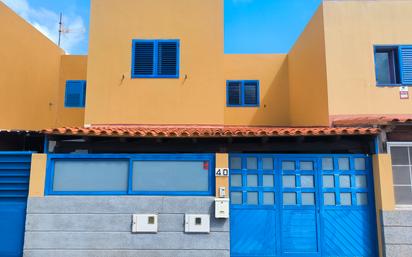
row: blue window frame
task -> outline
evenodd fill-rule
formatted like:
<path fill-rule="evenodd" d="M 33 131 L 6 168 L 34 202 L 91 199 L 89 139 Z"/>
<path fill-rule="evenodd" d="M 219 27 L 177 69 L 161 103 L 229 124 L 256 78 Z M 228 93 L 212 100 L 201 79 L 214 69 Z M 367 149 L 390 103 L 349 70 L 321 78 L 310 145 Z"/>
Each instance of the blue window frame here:
<path fill-rule="evenodd" d="M 146 40 L 136 39 L 132 41 L 132 65 L 131 78 L 179 78 L 180 46 L 180 40 Z"/>
<path fill-rule="evenodd" d="M 66 108 L 83 108 L 85 107 L 86 87 L 86 81 L 84 80 L 68 80 L 66 81 L 65 94 L 65 100 L 64 104 Z"/>
<path fill-rule="evenodd" d="M 259 81 L 255 80 L 228 80 L 227 83 L 227 107 L 258 107 L 260 104 Z"/>
<path fill-rule="evenodd" d="M 214 194 L 214 154 L 96 154 L 51 154 L 48 158 L 45 195 L 185 195 L 210 196 Z"/>
<path fill-rule="evenodd" d="M 377 86 L 391 86 L 408 85 L 412 85 L 412 46 L 402 45 L 381 45 L 377 46 L 374 46 L 375 71 Z"/>

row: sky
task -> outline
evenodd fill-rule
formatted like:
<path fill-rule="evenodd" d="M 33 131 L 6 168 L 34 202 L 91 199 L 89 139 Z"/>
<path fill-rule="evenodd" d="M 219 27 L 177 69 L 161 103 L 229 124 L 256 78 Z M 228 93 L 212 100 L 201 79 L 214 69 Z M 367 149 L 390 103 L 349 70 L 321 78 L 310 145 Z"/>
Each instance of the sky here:
<path fill-rule="evenodd" d="M 316 10 L 322 0 L 225 0 L 225 53 L 287 53 L 290 49 Z M 61 41 L 61 46 L 68 54 L 87 54 L 88 48 L 88 37 L 90 4 L 89 0 L 0 0 L 7 5 L 53 41 L 58 43 L 59 15 L 63 12 L 63 21 L 64 31 Z"/>

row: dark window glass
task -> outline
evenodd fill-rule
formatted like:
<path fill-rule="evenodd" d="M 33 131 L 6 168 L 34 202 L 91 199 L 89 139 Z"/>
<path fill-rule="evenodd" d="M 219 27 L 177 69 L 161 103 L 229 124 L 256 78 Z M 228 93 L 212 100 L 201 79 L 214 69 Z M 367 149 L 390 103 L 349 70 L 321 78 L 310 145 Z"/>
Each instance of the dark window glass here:
<path fill-rule="evenodd" d="M 397 47 L 377 47 L 375 50 L 375 64 L 376 76 L 377 84 L 380 85 L 397 84 L 400 82 L 399 75 L 399 70 L 398 51 Z"/>

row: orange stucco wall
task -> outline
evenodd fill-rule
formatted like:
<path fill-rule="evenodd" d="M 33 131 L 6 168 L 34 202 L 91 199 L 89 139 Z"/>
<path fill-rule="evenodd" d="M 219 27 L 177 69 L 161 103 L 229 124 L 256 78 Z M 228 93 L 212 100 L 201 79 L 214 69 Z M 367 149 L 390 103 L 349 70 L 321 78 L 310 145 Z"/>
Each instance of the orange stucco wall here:
<path fill-rule="evenodd" d="M 306 126 L 319 125 L 328 125 L 328 98 L 327 87 L 326 64 L 325 49 L 324 30 L 323 9 L 321 6 L 315 14 L 297 41 L 289 54 L 289 61 L 290 113 L 291 125 L 302 125 Z"/>
<path fill-rule="evenodd" d="M 410 27 L 411 23 L 412 1 L 393 0 L 389 1 L 382 1 L 324 1 L 324 15 L 327 73 L 329 108 L 329 115 L 391 114 L 412 114 L 412 97 L 408 100 L 400 100 L 399 87 L 376 87 L 373 46 L 384 44 L 412 44 L 412 31 Z"/>
<path fill-rule="evenodd" d="M 223 0 L 175 0 L 171 1 L 157 0 L 122 0 L 118 1 L 108 0 L 92 0 L 91 7 L 90 40 L 88 70 L 87 105 L 85 120 L 85 124 L 222 124 L 224 116 L 223 108 L 225 100 L 223 77 Z M 180 39 L 180 79 L 131 79 L 131 61 L 132 39 Z"/>
<path fill-rule="evenodd" d="M 1 37 L 0 58 L 0 86 L 1 90 L 0 99 L 0 129 L 40 129 L 53 126 L 55 121 L 57 110 L 57 97 L 60 63 L 60 57 L 63 53 L 63 51 L 29 24 L 3 4 L 0 1 L 0 33 Z"/>
<path fill-rule="evenodd" d="M 289 108 L 288 71 L 287 54 L 259 54 L 255 55 L 249 54 L 242 55 L 234 54 L 224 55 L 224 75 L 223 88 L 226 80 L 259 80 L 260 84 L 260 107 L 224 107 L 224 123 L 230 125 L 266 125 L 283 126 L 289 124 Z"/>

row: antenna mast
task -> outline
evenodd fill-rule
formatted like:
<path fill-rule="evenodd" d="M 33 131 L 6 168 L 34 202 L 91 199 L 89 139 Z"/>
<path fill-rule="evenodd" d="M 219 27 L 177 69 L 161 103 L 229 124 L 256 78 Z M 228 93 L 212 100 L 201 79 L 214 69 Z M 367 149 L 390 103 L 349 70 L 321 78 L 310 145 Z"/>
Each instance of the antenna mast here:
<path fill-rule="evenodd" d="M 63 31 L 62 22 L 62 13 L 60 13 L 59 28 L 59 32 L 58 43 L 59 48 L 61 44 L 61 35 Z"/>

